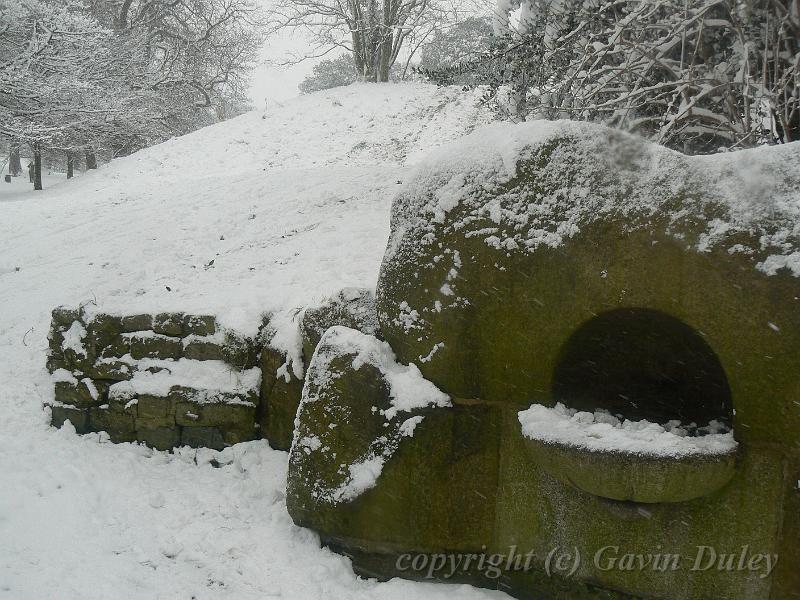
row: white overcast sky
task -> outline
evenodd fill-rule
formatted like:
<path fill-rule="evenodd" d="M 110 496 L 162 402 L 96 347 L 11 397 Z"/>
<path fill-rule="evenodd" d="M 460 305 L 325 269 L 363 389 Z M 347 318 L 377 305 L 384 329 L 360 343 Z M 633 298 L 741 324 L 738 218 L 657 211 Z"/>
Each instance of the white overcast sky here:
<path fill-rule="evenodd" d="M 297 86 L 312 70 L 317 61 L 312 59 L 307 60 L 295 65 L 283 66 L 279 64 L 290 58 L 292 53 L 302 54 L 308 50 L 308 42 L 299 35 L 293 35 L 288 31 L 278 36 L 272 36 L 262 50 L 260 63 L 255 70 L 252 77 L 251 96 L 255 109 L 264 108 L 265 103 L 282 102 L 299 94 Z"/>

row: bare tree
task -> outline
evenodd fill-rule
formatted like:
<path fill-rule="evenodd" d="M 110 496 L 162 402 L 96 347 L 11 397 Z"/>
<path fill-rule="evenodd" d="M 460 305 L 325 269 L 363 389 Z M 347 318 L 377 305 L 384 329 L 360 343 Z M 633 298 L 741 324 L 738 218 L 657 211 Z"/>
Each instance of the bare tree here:
<path fill-rule="evenodd" d="M 391 68 L 397 60 L 405 44 L 415 36 L 419 37 L 420 29 L 428 29 L 443 15 L 444 7 L 435 0 L 279 0 L 272 14 L 273 28 L 295 28 L 311 33 L 316 44 L 315 51 L 318 57 L 341 47 L 350 52 L 359 77 L 365 81 L 388 82 Z"/>
<path fill-rule="evenodd" d="M 264 38 L 259 19 L 260 12 L 254 0 L 1 0 L 0 5 L 0 135 L 11 142 L 27 144 L 34 153 L 84 153 L 88 170 L 96 167 L 98 155 L 119 156 L 242 112 L 246 104 L 248 78 Z"/>

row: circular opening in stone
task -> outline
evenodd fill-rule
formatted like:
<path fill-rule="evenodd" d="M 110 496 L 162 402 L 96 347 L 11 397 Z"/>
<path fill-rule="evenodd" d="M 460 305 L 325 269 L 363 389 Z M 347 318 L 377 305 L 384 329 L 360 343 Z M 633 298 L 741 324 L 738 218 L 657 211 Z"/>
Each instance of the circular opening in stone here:
<path fill-rule="evenodd" d="M 645 420 L 662 424 L 676 419 L 684 424 L 694 423 L 703 428 L 713 419 L 728 427 L 732 426 L 733 414 L 730 390 L 725 373 L 715 353 L 698 332 L 680 320 L 660 311 L 638 308 L 615 309 L 597 316 L 578 327 L 562 348 L 555 368 L 552 387 L 554 399 L 571 408 L 592 412 L 600 408 L 630 420 Z"/>

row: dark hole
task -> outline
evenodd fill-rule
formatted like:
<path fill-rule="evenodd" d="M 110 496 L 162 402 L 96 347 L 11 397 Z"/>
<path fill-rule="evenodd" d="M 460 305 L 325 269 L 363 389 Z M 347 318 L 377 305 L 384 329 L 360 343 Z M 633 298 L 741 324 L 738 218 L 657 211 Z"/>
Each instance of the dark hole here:
<path fill-rule="evenodd" d="M 603 409 L 632 420 L 644 419 L 662 424 L 673 420 L 705 426 L 713 419 L 731 427 L 733 416 L 730 389 L 723 369 L 716 355 L 698 332 L 676 318 L 655 310 L 630 308 L 609 311 L 589 320 L 576 330 L 561 350 L 554 373 L 553 388 L 554 398 L 568 407 L 588 411 Z"/>

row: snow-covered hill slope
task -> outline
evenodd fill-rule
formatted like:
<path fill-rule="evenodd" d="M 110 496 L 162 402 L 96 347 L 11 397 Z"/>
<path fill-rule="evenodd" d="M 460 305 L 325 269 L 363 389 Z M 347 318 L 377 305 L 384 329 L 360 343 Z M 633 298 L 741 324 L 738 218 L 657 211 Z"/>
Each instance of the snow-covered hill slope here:
<path fill-rule="evenodd" d="M 0 598 L 238 599 L 485 598 L 492 594 L 470 588 L 394 581 L 383 584 L 356 579 L 344 559 L 320 548 L 316 536 L 291 524 L 282 498 L 287 454 L 270 450 L 264 441 L 239 445 L 219 455 L 213 452 L 159 453 L 134 445 L 105 443 L 102 435 L 80 437 L 69 431 L 49 429 L 42 404 L 53 392 L 43 365 L 50 309 L 92 301 L 98 308 L 123 311 L 174 310 L 217 313 L 229 325 L 252 331 L 263 312 L 273 312 L 284 323 L 277 344 L 292 349 L 296 309 L 318 302 L 344 286 L 374 286 L 388 233 L 389 203 L 409 171 L 430 149 L 464 134 L 491 117 L 475 103 L 478 96 L 426 85 L 358 85 L 302 97 L 264 113 L 252 113 L 146 150 L 36 194 L 0 194 L 0 590 Z M 209 466 L 213 457 L 226 464 L 219 469 Z"/>

